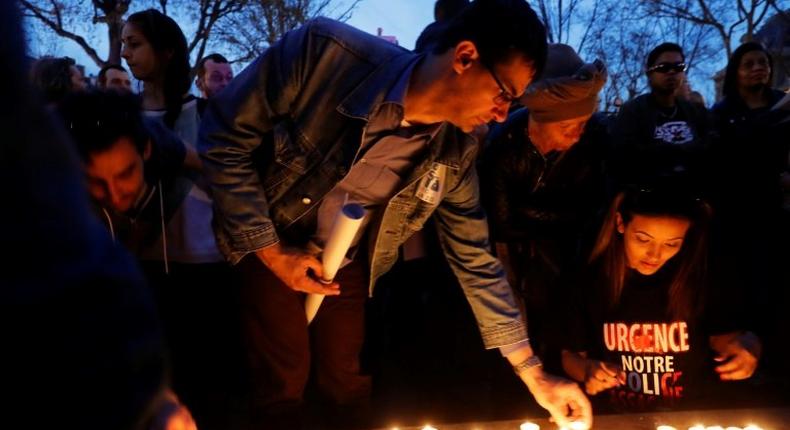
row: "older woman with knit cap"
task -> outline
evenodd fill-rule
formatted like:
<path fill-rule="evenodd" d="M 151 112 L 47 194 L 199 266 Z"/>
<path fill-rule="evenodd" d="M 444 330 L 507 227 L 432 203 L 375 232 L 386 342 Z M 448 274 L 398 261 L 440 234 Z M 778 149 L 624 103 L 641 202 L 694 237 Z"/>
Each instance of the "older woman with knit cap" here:
<path fill-rule="evenodd" d="M 589 240 L 584 237 L 593 235 L 596 215 L 605 204 L 605 191 L 602 169 L 604 155 L 605 128 L 600 118 L 594 115 L 598 102 L 598 95 L 607 78 L 606 68 L 599 59 L 587 64 L 566 44 L 549 45 L 546 68 L 540 80 L 534 82 L 519 101 L 526 107 L 513 112 L 506 123 L 492 129 L 481 163 L 482 192 L 497 253 L 506 268 L 510 282 L 526 301 L 530 342 L 548 365 L 559 362 L 559 356 L 553 354 L 549 341 L 553 336 L 548 332 L 552 298 L 558 291 L 560 276 L 572 271 Z"/>

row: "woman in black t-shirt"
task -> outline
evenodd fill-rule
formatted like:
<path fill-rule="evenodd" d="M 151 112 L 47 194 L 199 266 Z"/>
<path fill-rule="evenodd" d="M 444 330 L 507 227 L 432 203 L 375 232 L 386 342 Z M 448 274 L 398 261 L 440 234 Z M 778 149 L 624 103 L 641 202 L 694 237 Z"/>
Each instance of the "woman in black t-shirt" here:
<path fill-rule="evenodd" d="M 580 283 L 576 312 L 566 320 L 571 324 L 568 340 L 562 354 L 563 366 L 569 376 L 583 384 L 586 391 L 600 407 L 606 405 L 617 411 L 637 411 L 674 408 L 692 405 L 715 380 L 738 380 L 750 377 L 755 370 L 760 353 L 760 342 L 752 333 L 734 330 L 729 317 L 716 317 L 724 311 L 712 298 L 718 294 L 706 294 L 707 251 L 706 234 L 710 211 L 705 202 L 666 190 L 641 190 L 620 193 L 611 206 L 592 253 L 588 272 Z"/>

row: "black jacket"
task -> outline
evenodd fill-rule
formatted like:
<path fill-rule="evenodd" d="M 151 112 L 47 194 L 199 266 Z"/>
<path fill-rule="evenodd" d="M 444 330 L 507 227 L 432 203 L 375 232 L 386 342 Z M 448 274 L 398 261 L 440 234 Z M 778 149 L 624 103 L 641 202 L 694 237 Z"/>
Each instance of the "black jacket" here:
<path fill-rule="evenodd" d="M 706 153 L 709 149 L 713 131 L 709 112 L 702 106 L 680 99 L 676 100 L 676 110 L 670 115 L 664 114 L 652 94 L 644 94 L 624 104 L 613 124 L 611 131 L 613 139 L 611 166 L 610 170 L 619 185 L 637 184 L 642 185 L 649 184 L 666 177 L 685 176 L 698 185 L 706 175 Z M 674 119 L 685 121 L 692 132 L 691 141 L 668 143 L 656 137 L 657 127 L 661 124 L 668 124 Z"/>
<path fill-rule="evenodd" d="M 607 153 L 606 118 L 603 114 L 596 115 L 588 123 L 580 141 L 567 151 L 550 153 L 544 158 L 525 134 L 529 114 L 527 108 L 512 113 L 507 122 L 492 131 L 488 138 L 490 142 L 481 161 L 482 196 L 489 218 L 493 239 L 498 242 L 538 243 L 544 251 L 566 255 L 579 253 L 580 240 L 585 234 L 597 228 L 597 216 L 605 204 L 606 189 L 604 180 L 603 165 Z"/>

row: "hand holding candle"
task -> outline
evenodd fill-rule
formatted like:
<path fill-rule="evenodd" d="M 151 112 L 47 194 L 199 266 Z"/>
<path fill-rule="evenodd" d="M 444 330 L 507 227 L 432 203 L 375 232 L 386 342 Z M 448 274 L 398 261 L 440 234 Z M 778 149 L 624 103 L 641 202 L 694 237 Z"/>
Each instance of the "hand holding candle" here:
<path fill-rule="evenodd" d="M 324 247 L 322 255 L 322 277 L 321 281 L 328 284 L 332 282 L 344 259 L 352 242 L 358 231 L 364 218 L 365 210 L 361 205 L 351 203 L 343 206 L 336 218 L 327 242 Z M 305 311 L 308 324 L 312 321 L 318 311 L 324 296 L 320 294 L 308 294 L 305 303 Z"/>

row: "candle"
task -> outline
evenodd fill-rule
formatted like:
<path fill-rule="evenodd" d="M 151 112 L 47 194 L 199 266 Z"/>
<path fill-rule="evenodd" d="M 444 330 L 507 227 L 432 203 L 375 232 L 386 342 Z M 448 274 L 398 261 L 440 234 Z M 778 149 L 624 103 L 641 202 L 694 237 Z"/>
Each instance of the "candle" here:
<path fill-rule="evenodd" d="M 421 429 L 424 430 L 437 430 L 437 429 L 430 425 L 426 425 Z"/>
<path fill-rule="evenodd" d="M 742 430 L 762 430 L 762 428 L 756 425 L 752 424 L 749 425 Z"/>
<path fill-rule="evenodd" d="M 676 430 L 676 428 L 672 426 L 666 425 L 660 425 L 655 429 L 658 430 Z"/>
<path fill-rule="evenodd" d="M 705 427 L 703 425 L 699 424 L 689 428 L 688 430 L 705 430 Z"/>
<path fill-rule="evenodd" d="M 724 430 L 743 430 L 739 427 L 730 426 L 731 427 L 728 427 Z"/>
<path fill-rule="evenodd" d="M 704 429 L 706 430 L 724 430 L 724 428 L 720 426 L 709 426 Z"/>
<path fill-rule="evenodd" d="M 525 422 L 520 425 L 520 430 L 540 430 L 540 426 L 534 423 L 530 422 Z"/>

